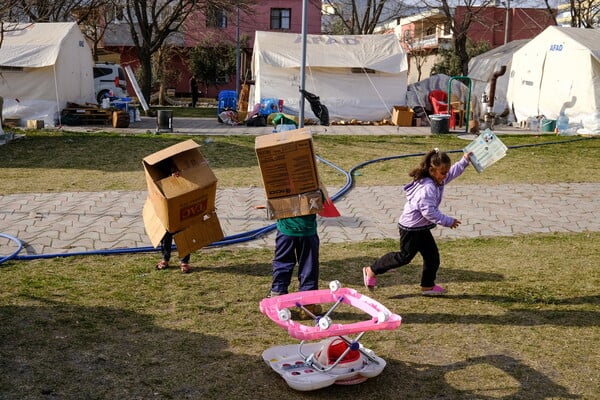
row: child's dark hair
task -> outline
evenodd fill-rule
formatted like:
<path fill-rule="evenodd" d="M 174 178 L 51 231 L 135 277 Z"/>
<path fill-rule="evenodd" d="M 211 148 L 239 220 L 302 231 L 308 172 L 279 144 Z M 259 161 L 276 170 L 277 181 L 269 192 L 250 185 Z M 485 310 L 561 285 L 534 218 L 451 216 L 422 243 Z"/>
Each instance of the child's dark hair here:
<path fill-rule="evenodd" d="M 441 152 L 436 148 L 427 153 L 422 159 L 418 167 L 409 172 L 409 176 L 411 176 L 416 181 L 430 176 L 429 172 L 429 168 L 433 166 L 437 167 L 441 165 L 447 165 L 451 164 L 450 158 L 445 152 Z"/>

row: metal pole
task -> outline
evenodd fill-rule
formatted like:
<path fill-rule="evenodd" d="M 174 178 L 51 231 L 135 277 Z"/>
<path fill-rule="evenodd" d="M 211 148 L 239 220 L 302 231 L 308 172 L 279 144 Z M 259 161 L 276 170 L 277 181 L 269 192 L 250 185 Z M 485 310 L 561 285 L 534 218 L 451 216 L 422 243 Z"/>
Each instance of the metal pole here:
<path fill-rule="evenodd" d="M 510 0 L 507 0 L 506 5 L 506 12 L 505 23 L 505 27 L 504 44 L 507 44 L 508 42 L 509 30 L 510 24 L 509 26 L 510 8 Z"/>
<path fill-rule="evenodd" d="M 301 57 L 300 80 L 300 88 L 305 91 L 305 74 L 306 56 L 307 26 L 307 0 L 303 0 L 302 15 L 302 53 Z M 299 115 L 299 128 L 304 127 L 304 105 L 305 105 L 303 92 L 300 92 Z"/>
<path fill-rule="evenodd" d="M 240 92 L 240 56 L 241 58 L 240 51 L 240 11 L 238 5 L 237 10 L 237 17 L 236 40 L 236 92 L 236 96 L 239 96 Z M 241 110 L 237 110 L 238 112 Z"/>

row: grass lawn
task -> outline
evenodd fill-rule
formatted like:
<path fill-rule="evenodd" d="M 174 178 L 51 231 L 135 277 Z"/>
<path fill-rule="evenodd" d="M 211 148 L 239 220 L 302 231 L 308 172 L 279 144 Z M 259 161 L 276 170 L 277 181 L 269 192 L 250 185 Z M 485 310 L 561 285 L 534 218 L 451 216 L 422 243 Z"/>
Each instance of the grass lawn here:
<path fill-rule="evenodd" d="M 379 277 L 379 289 L 370 295 L 404 318 L 402 326 L 394 331 L 367 332 L 360 341 L 388 363 L 381 375 L 355 386 L 333 386 L 314 392 L 295 392 L 261 359 L 261 353 L 272 346 L 299 343 L 257 310 L 270 285 L 272 252 L 267 249 L 218 248 L 199 251 L 191 257 L 196 272 L 185 276 L 176 269 L 155 271 L 156 254 L 72 257 L 0 263 L 0 399 L 348 399 L 595 399 L 600 391 L 598 372 L 600 368 L 600 298 L 599 294 L 600 232 L 585 232 L 438 241 L 443 262 L 437 280 L 451 291 L 440 299 L 417 296 L 421 260 Z M 108 134 L 29 132 L 25 138 L 0 147 L 0 193 L 118 190 L 145 190 L 141 158 L 187 137 L 172 135 L 124 137 Z M 501 138 L 510 147 L 507 157 L 482 174 L 467 174 L 461 184 L 491 185 L 513 183 L 600 182 L 598 139 L 576 141 L 553 136 Z M 447 134 L 424 138 L 390 137 L 315 137 L 318 154 L 346 170 L 373 158 L 422 152 L 435 147 L 451 150 L 464 148 L 465 142 Z M 223 187 L 261 185 L 251 137 L 211 137 L 211 143 L 195 136 Z M 321 288 L 336 279 L 364 293 L 360 267 L 398 246 L 396 237 L 385 240 L 321 245 Z M 356 185 L 401 185 L 418 159 L 409 157 L 369 165 L 356 171 Z M 348 307 L 333 314 L 334 322 L 350 322 L 363 317 Z M 334 186 L 342 182 L 339 174 L 321 167 L 326 184 Z M 557 144 L 540 145 L 550 141 L 565 141 Z"/>

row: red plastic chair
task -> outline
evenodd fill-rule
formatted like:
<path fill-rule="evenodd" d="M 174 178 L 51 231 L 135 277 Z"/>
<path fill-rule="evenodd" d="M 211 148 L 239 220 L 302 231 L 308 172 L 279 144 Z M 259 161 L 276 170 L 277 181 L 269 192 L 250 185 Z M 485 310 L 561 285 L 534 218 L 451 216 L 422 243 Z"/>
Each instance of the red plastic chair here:
<path fill-rule="evenodd" d="M 429 93 L 428 97 L 431 104 L 433 108 L 434 114 L 450 114 L 449 123 L 449 128 L 454 129 L 456 126 L 457 117 L 457 113 L 453 111 L 450 106 L 450 113 L 448 110 L 448 97 L 446 92 L 442 90 L 434 90 Z"/>

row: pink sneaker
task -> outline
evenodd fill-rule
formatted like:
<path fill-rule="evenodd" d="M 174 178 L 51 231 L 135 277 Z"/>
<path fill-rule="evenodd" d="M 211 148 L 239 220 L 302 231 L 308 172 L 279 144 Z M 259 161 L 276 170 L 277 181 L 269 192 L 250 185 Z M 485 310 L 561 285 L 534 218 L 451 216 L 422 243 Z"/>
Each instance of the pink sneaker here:
<path fill-rule="evenodd" d="M 369 277 L 367 273 L 367 268 L 369 267 L 364 267 L 363 270 L 363 282 L 365 287 L 370 291 L 374 291 L 376 287 L 376 278 L 374 277 Z"/>
<path fill-rule="evenodd" d="M 421 287 L 422 292 L 421 294 L 425 296 L 435 296 L 442 295 L 446 293 L 446 289 L 445 289 L 440 286 L 436 285 L 432 286 L 434 287 L 427 288 Z"/>

